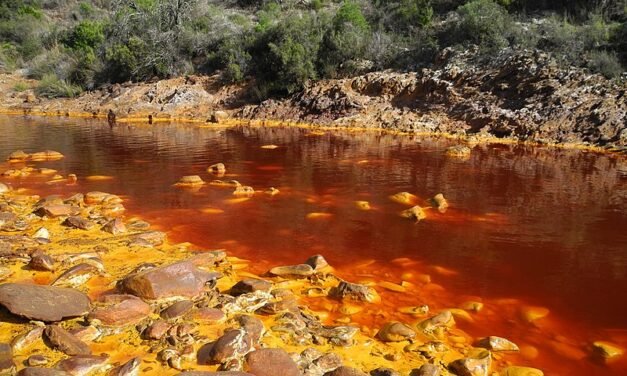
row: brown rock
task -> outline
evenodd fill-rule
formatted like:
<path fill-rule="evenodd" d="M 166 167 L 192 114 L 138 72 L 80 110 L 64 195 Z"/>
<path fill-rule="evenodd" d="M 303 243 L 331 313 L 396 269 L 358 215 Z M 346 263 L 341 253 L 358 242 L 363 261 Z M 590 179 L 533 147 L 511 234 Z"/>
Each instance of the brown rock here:
<path fill-rule="evenodd" d="M 368 376 L 365 373 L 355 368 L 343 366 L 325 374 L 325 376 Z"/>
<path fill-rule="evenodd" d="M 478 341 L 477 346 L 482 347 L 495 352 L 502 351 L 519 351 L 518 346 L 514 343 L 504 338 L 495 336 L 489 336 Z"/>
<path fill-rule="evenodd" d="M 92 353 L 88 345 L 78 339 L 64 329 L 56 325 L 47 325 L 44 331 L 44 334 L 53 347 L 69 355 L 88 355 Z"/>
<path fill-rule="evenodd" d="M 194 266 L 203 267 L 211 267 L 223 261 L 226 257 L 226 252 L 222 250 L 213 250 L 215 251 L 209 251 L 199 252 L 195 254 L 195 255 L 186 260 L 191 261 Z"/>
<path fill-rule="evenodd" d="M 149 231 L 134 236 L 131 238 L 131 242 L 142 241 L 153 246 L 159 246 L 163 244 L 166 239 L 166 234 L 162 232 L 158 231 Z"/>
<path fill-rule="evenodd" d="M 80 340 L 84 342 L 90 342 L 95 340 L 103 333 L 96 326 L 92 325 L 88 325 L 86 326 L 79 326 L 75 328 L 70 329 L 69 332 L 75 337 Z"/>
<path fill-rule="evenodd" d="M 31 260 L 28 265 L 31 269 L 35 270 L 44 271 L 54 271 L 54 261 L 52 257 L 46 254 L 42 250 L 37 250 L 31 254 Z"/>
<path fill-rule="evenodd" d="M 222 163 L 217 163 L 210 166 L 209 165 L 208 172 L 210 172 L 220 174 L 226 172 L 226 168 L 224 164 Z"/>
<path fill-rule="evenodd" d="M 72 375 L 64 371 L 56 369 L 48 368 L 28 367 L 21 370 L 17 373 L 17 376 L 72 376 Z"/>
<path fill-rule="evenodd" d="M 101 297 L 100 300 L 103 305 L 93 309 L 89 315 L 89 319 L 99 319 L 104 325 L 115 326 L 123 326 L 139 322 L 150 314 L 151 310 L 149 305 L 135 296 L 124 294 L 114 294 Z"/>
<path fill-rule="evenodd" d="M 15 151 L 10 154 L 7 159 L 9 161 L 23 161 L 29 158 L 30 156 L 30 154 L 23 152 L 25 151 L 19 150 L 17 151 Z"/>
<path fill-rule="evenodd" d="M 244 370 L 257 376 L 274 376 L 278 375 L 285 376 L 300 376 L 301 374 L 296 364 L 285 350 L 276 348 L 266 348 L 251 352 L 246 357 Z"/>
<path fill-rule="evenodd" d="M 131 359 L 122 365 L 111 370 L 108 374 L 108 376 L 139 376 L 139 367 L 141 364 L 141 359 L 138 357 L 136 357 Z"/>
<path fill-rule="evenodd" d="M 439 376 L 440 374 L 440 369 L 436 366 L 432 364 L 424 364 L 419 368 L 417 369 L 412 371 L 410 375 L 413 376 Z"/>
<path fill-rule="evenodd" d="M 211 322 L 216 322 L 224 320 L 226 316 L 220 309 L 212 308 L 200 308 L 194 312 L 193 317 L 196 320 L 206 321 Z"/>
<path fill-rule="evenodd" d="M 245 279 L 238 282 L 232 287 L 230 291 L 230 295 L 234 296 L 238 296 L 247 293 L 258 291 L 269 291 L 272 287 L 272 283 L 263 280 L 250 278 L 252 279 Z"/>
<path fill-rule="evenodd" d="M 280 266 L 270 269 L 269 273 L 276 276 L 291 277 L 306 277 L 314 274 L 314 270 L 310 265 L 304 264 L 299 264 L 301 265 Z"/>
<path fill-rule="evenodd" d="M 325 258 L 321 255 L 314 255 L 310 257 L 305 261 L 305 264 L 310 265 L 314 270 L 315 271 L 319 271 L 328 267 L 329 265 Z"/>
<path fill-rule="evenodd" d="M 18 352 L 22 350 L 30 345 L 36 341 L 42 338 L 43 332 L 43 327 L 36 326 L 30 329 L 23 333 L 13 338 L 11 345 L 14 352 Z"/>
<path fill-rule="evenodd" d="M 193 307 L 193 302 L 186 300 L 182 300 L 184 301 L 179 301 L 171 305 L 165 309 L 160 314 L 162 318 L 167 319 L 172 319 L 183 315 L 190 311 Z"/>
<path fill-rule="evenodd" d="M 40 216 L 45 216 L 53 218 L 63 216 L 69 216 L 77 214 L 80 211 L 77 207 L 65 204 L 45 204 L 35 211 L 35 215 L 36 214 Z"/>
<path fill-rule="evenodd" d="M 332 288 L 329 292 L 329 296 L 336 298 L 343 299 L 347 299 L 366 302 L 378 302 L 380 298 L 374 289 L 367 286 L 358 284 L 350 283 L 345 281 L 341 281 L 336 287 Z"/>
<path fill-rule="evenodd" d="M 198 269 L 189 261 L 183 261 L 177 263 L 150 269 L 134 274 L 129 275 L 119 282 L 119 286 L 121 290 L 144 299 L 159 299 L 177 296 L 193 297 L 202 292 L 205 284 L 209 281 L 217 278 L 220 274 L 204 272 Z"/>
<path fill-rule="evenodd" d="M 94 275 L 100 271 L 93 265 L 89 263 L 81 263 L 68 269 L 56 278 L 50 285 L 56 286 L 67 285 L 72 286 L 80 283 L 81 284 L 86 280 L 90 279 Z"/>
<path fill-rule="evenodd" d="M 313 363 L 317 366 L 319 370 L 326 373 L 334 370 L 342 366 L 342 359 L 339 355 L 332 353 L 327 353 L 314 360 Z"/>
<path fill-rule="evenodd" d="M 32 355 L 27 358 L 26 363 L 27 365 L 32 367 L 36 366 L 40 366 L 48 364 L 48 359 L 44 356 L 40 354 L 34 354 L 36 355 Z"/>
<path fill-rule="evenodd" d="M 104 225 L 102 228 L 103 231 L 110 233 L 113 235 L 117 235 L 122 234 L 127 232 L 127 229 L 123 222 L 121 218 L 115 218 Z"/>
<path fill-rule="evenodd" d="M 67 317 L 72 317 L 81 316 L 89 312 L 90 304 L 89 298 L 85 294 L 73 289 L 49 286 L 45 286 L 11 283 L 0 284 L 0 304 L 7 308 L 13 314 L 30 319 L 48 322 L 59 321 Z"/>
<path fill-rule="evenodd" d="M 210 371 L 188 371 L 177 374 L 177 376 L 256 376 L 249 373 L 236 371 L 218 371 L 214 372 Z"/>
<path fill-rule="evenodd" d="M 398 322 L 388 322 L 381 328 L 377 334 L 377 337 L 381 340 L 385 342 L 397 342 L 406 340 L 410 340 L 416 336 L 416 332 L 412 328 L 405 324 Z"/>
<path fill-rule="evenodd" d="M 477 357 L 472 357 L 459 359 L 449 364 L 449 369 L 457 375 L 462 376 L 488 376 L 490 371 L 491 361 L 491 356 L 489 351 L 485 351 Z"/>
<path fill-rule="evenodd" d="M 103 367 L 109 357 L 105 356 L 80 355 L 74 356 L 67 359 L 62 360 L 56 364 L 56 368 L 66 372 L 74 376 L 84 376 L 94 372 Z"/>
<path fill-rule="evenodd" d="M 79 216 L 70 216 L 62 223 L 65 225 L 69 227 L 85 230 L 88 230 L 94 227 L 94 223 L 86 219 Z"/>
<path fill-rule="evenodd" d="M 157 320 L 150 325 L 143 333 L 144 338 L 152 340 L 158 340 L 162 338 L 167 332 L 171 326 L 170 324 L 163 320 Z"/>
<path fill-rule="evenodd" d="M 262 336 L 265 331 L 264 325 L 262 321 L 256 317 L 248 315 L 241 315 L 236 317 L 235 321 L 236 320 L 244 331 L 247 333 L 255 344 L 259 342 Z"/>
<path fill-rule="evenodd" d="M 15 363 L 13 362 L 12 349 L 10 345 L 5 343 L 0 343 L 0 374 L 12 374 L 15 370 Z"/>
<path fill-rule="evenodd" d="M 371 371 L 370 372 L 370 376 L 400 376 L 402 375 L 398 372 L 390 368 L 384 367 L 380 367 Z M 409 376 L 414 376 L 413 373 Z"/>
<path fill-rule="evenodd" d="M 191 186 L 200 185 L 206 184 L 205 183 L 200 176 L 196 175 L 187 175 L 189 176 L 185 176 L 181 177 L 177 183 L 179 185 L 187 185 Z"/>
<path fill-rule="evenodd" d="M 198 351 L 197 359 L 200 364 L 218 364 L 223 363 L 233 358 L 244 355 L 252 350 L 252 341 L 249 335 L 242 329 L 235 329 L 233 330 L 229 330 L 221 337 L 216 341 L 202 346 Z"/>
<path fill-rule="evenodd" d="M 104 201 L 106 197 L 110 195 L 109 193 L 101 192 L 97 191 L 93 191 L 85 194 L 83 200 L 85 204 L 89 205 L 100 204 Z"/>

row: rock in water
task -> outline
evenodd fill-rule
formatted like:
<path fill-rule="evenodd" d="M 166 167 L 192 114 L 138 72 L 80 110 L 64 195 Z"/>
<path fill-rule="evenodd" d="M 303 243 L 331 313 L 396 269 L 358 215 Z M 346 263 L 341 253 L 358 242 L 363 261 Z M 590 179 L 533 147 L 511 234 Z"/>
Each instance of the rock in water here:
<path fill-rule="evenodd" d="M 230 294 L 233 296 L 238 296 L 247 293 L 258 291 L 269 291 L 272 287 L 271 283 L 263 280 L 250 278 L 242 280 L 235 284 L 231 289 Z"/>
<path fill-rule="evenodd" d="M 368 376 L 365 373 L 355 368 L 344 366 L 338 368 L 333 371 L 326 374 L 325 376 Z"/>
<path fill-rule="evenodd" d="M 17 376 L 74 376 L 62 370 L 48 368 L 28 367 L 21 370 L 17 373 Z"/>
<path fill-rule="evenodd" d="M 504 338 L 495 336 L 490 336 L 480 340 L 477 345 L 479 346 L 495 352 L 502 351 L 519 351 L 518 346 L 512 342 Z"/>
<path fill-rule="evenodd" d="M 203 288 L 208 281 L 219 278 L 219 273 L 210 273 L 202 271 L 194 266 L 191 261 L 184 261 L 160 267 L 149 269 L 138 273 L 129 275 L 119 282 L 119 287 L 126 292 L 144 299 L 159 299 L 177 296 L 194 297 L 203 291 Z"/>
<path fill-rule="evenodd" d="M 223 336 L 216 341 L 205 345 L 198 350 L 198 362 L 201 364 L 218 364 L 223 363 L 229 360 L 246 354 L 252 350 L 252 340 L 248 334 L 242 329 L 226 331 Z"/>
<path fill-rule="evenodd" d="M 511 366 L 505 369 L 501 374 L 504 376 L 545 376 L 541 370 L 529 367 Z"/>
<path fill-rule="evenodd" d="M 423 364 L 420 368 L 410 374 L 413 376 L 438 376 L 440 375 L 440 371 L 438 367 L 432 364 Z"/>
<path fill-rule="evenodd" d="M 366 302 L 375 303 L 380 301 L 380 297 L 378 295 L 375 290 L 367 286 L 358 284 L 350 283 L 345 281 L 341 281 L 336 287 L 332 288 L 329 292 L 329 296 L 336 298 L 343 299 L 347 299 Z"/>
<path fill-rule="evenodd" d="M 246 371 L 257 376 L 273 376 L 277 375 L 286 376 L 300 376 L 301 374 L 296 364 L 285 350 L 276 348 L 266 348 L 251 352 L 246 356 L 245 367 Z"/>
<path fill-rule="evenodd" d="M 63 352 L 68 355 L 88 355 L 92 353 L 88 345 L 83 342 L 61 327 L 56 325 L 48 325 L 44 331 L 45 336 L 53 346 L 55 348 Z"/>
<path fill-rule="evenodd" d="M 456 375 L 463 376 L 487 376 L 490 374 L 491 358 L 490 352 L 484 350 L 479 356 L 475 357 L 470 357 L 456 360 L 449 365 L 449 367 Z"/>
<path fill-rule="evenodd" d="M 89 312 L 90 306 L 89 298 L 82 292 L 69 288 L 12 283 L 0 284 L 0 304 L 7 308 L 13 314 L 30 319 L 48 322 L 56 322 L 68 317 L 81 316 Z"/>
<path fill-rule="evenodd" d="M 130 360 L 124 364 L 120 366 L 115 368 L 110 372 L 109 371 L 108 376 L 139 376 L 139 367 L 141 364 L 141 358 L 135 357 Z"/>
<path fill-rule="evenodd" d="M 416 336 L 416 332 L 412 328 L 405 324 L 398 322 L 388 322 L 383 326 L 377 334 L 377 337 L 381 340 L 385 342 L 397 342 L 411 339 Z"/>

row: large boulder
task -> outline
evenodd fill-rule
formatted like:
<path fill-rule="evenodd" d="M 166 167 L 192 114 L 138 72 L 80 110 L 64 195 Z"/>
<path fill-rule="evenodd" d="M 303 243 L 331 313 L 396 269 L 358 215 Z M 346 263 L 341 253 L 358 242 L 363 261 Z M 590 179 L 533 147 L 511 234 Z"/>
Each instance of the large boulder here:
<path fill-rule="evenodd" d="M 191 261 L 187 260 L 164 266 L 150 269 L 130 275 L 121 280 L 118 285 L 121 290 L 144 299 L 159 299 L 177 296 L 192 297 L 196 296 L 202 292 L 205 285 L 208 281 L 216 279 L 221 275 L 218 273 L 212 273 L 203 271 L 195 267 Z"/>
<path fill-rule="evenodd" d="M 47 322 L 52 322 L 59 321 L 65 318 L 85 315 L 90 309 L 90 300 L 86 295 L 79 291 L 69 288 L 12 283 L 0 284 L 0 304 L 13 314 L 29 319 Z"/>

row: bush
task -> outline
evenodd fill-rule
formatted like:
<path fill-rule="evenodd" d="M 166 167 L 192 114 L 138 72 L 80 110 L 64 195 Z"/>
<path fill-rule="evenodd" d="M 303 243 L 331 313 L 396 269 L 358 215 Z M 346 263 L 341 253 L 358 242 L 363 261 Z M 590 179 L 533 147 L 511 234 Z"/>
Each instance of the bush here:
<path fill-rule="evenodd" d="M 25 91 L 29 89 L 29 85 L 26 83 L 22 81 L 18 81 L 13 87 L 13 90 L 17 92 L 21 92 Z"/>
<path fill-rule="evenodd" d="M 619 77 L 623 71 L 623 69 L 618 58 L 616 54 L 604 51 L 592 51 L 588 54 L 587 61 L 587 66 L 592 72 L 599 73 L 606 77 L 606 78 L 611 79 Z"/>
<path fill-rule="evenodd" d="M 257 78 L 259 95 L 263 97 L 271 93 L 283 94 L 296 92 L 301 89 L 308 80 L 317 78 L 316 62 L 320 43 L 322 39 L 322 35 L 326 27 L 324 20 L 319 17 L 317 13 L 311 13 L 289 12 L 275 25 L 270 27 L 258 37 L 251 51 L 253 70 Z"/>
<path fill-rule="evenodd" d="M 82 90 L 79 86 L 71 84 L 63 80 L 58 79 L 56 76 L 50 74 L 43 77 L 36 88 L 37 95 L 48 98 L 69 97 L 74 97 L 79 95 L 82 91 Z"/>
<path fill-rule="evenodd" d="M 0 44 L 0 72 L 9 73 L 16 69 L 18 65 L 19 53 L 17 49 L 13 44 L 4 42 Z"/>
<path fill-rule="evenodd" d="M 83 21 L 76 25 L 67 37 L 62 41 L 65 45 L 74 50 L 80 50 L 86 52 L 93 52 L 95 48 L 103 42 L 105 38 L 104 35 L 104 29 L 102 23 L 93 21 Z"/>
<path fill-rule="evenodd" d="M 505 9 L 501 6 L 491 0 L 474 0 L 458 8 L 457 12 L 460 16 L 460 22 L 457 37 L 462 42 L 468 42 L 476 44 L 482 49 L 493 50 L 497 50 L 505 47 L 509 44 L 506 37 L 513 23 Z"/>
<path fill-rule="evenodd" d="M 332 20 L 331 25 L 325 33 L 320 47 L 319 56 L 317 63 L 319 72 L 321 76 L 331 78 L 346 74 L 352 74 L 350 67 L 356 67 L 355 61 L 362 59 L 365 55 L 366 49 L 369 43 L 370 32 L 370 28 L 359 7 L 355 4 L 351 2 L 344 2 Z"/>

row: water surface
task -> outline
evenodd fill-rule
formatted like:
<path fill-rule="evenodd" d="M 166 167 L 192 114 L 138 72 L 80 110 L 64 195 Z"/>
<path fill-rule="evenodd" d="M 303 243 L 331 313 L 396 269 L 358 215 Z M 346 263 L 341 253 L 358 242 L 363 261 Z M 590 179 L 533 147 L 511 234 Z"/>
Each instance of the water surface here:
<path fill-rule="evenodd" d="M 435 308 L 456 305 L 467 295 L 497 302 L 516 300 L 517 304 L 548 306 L 553 321 L 535 346 L 550 352 L 528 362 L 544 364 L 550 374 L 622 374 L 625 362 L 604 367 L 587 359 L 559 358 L 565 354 L 543 342 L 567 329 L 572 346 L 583 349 L 589 341 L 603 338 L 627 344 L 627 180 L 618 167 L 621 162 L 616 156 L 579 151 L 498 144 L 476 146 L 468 160 L 450 159 L 443 153 L 453 140 L 339 131 L 312 136 L 310 130 L 294 128 L 246 128 L 219 129 L 175 124 L 110 126 L 97 121 L 38 118 L 0 117 L 0 160 L 17 148 L 30 152 L 51 149 L 64 153 L 65 159 L 35 164 L 59 170 L 60 174 L 77 173 L 78 185 L 46 185 L 44 179 L 4 179 L 0 181 L 46 194 L 62 194 L 100 190 L 122 195 L 130 215 L 140 215 L 165 231 L 175 241 L 188 241 L 200 248 L 225 248 L 229 253 L 253 260 L 252 269 L 259 272 L 278 264 L 303 262 L 309 255 L 321 253 L 348 279 L 378 278 L 400 283 L 404 272 L 429 273 L 447 292 L 435 293 Z M 218 178 L 206 172 L 208 165 L 225 162 L 228 174 L 220 179 L 235 179 L 260 191 L 248 201 L 233 200 L 232 190 L 207 186 L 194 190 L 176 188 L 172 185 L 183 175 L 197 174 L 207 181 Z M 445 214 L 429 209 L 427 219 L 416 224 L 397 215 L 408 207 L 391 201 L 388 196 L 401 191 L 413 192 L 422 201 L 442 192 L 451 206 Z M 523 339 L 539 328 L 516 327 L 487 318 L 496 334 Z M 391 315 L 395 305 L 420 303 L 420 294 L 406 296 L 390 295 L 385 310 Z M 365 212 L 355 207 L 355 200 L 368 201 L 373 209 Z M 260 193 L 271 186 L 282 192 L 273 197 Z M 86 180 L 91 175 L 111 176 L 111 179 Z M 486 335 L 486 327 L 464 329 Z M 330 214 L 319 218 L 307 218 L 313 212 Z M 261 149 L 261 145 L 276 144 L 276 149 Z M 378 324 L 374 314 L 370 324 Z"/>

